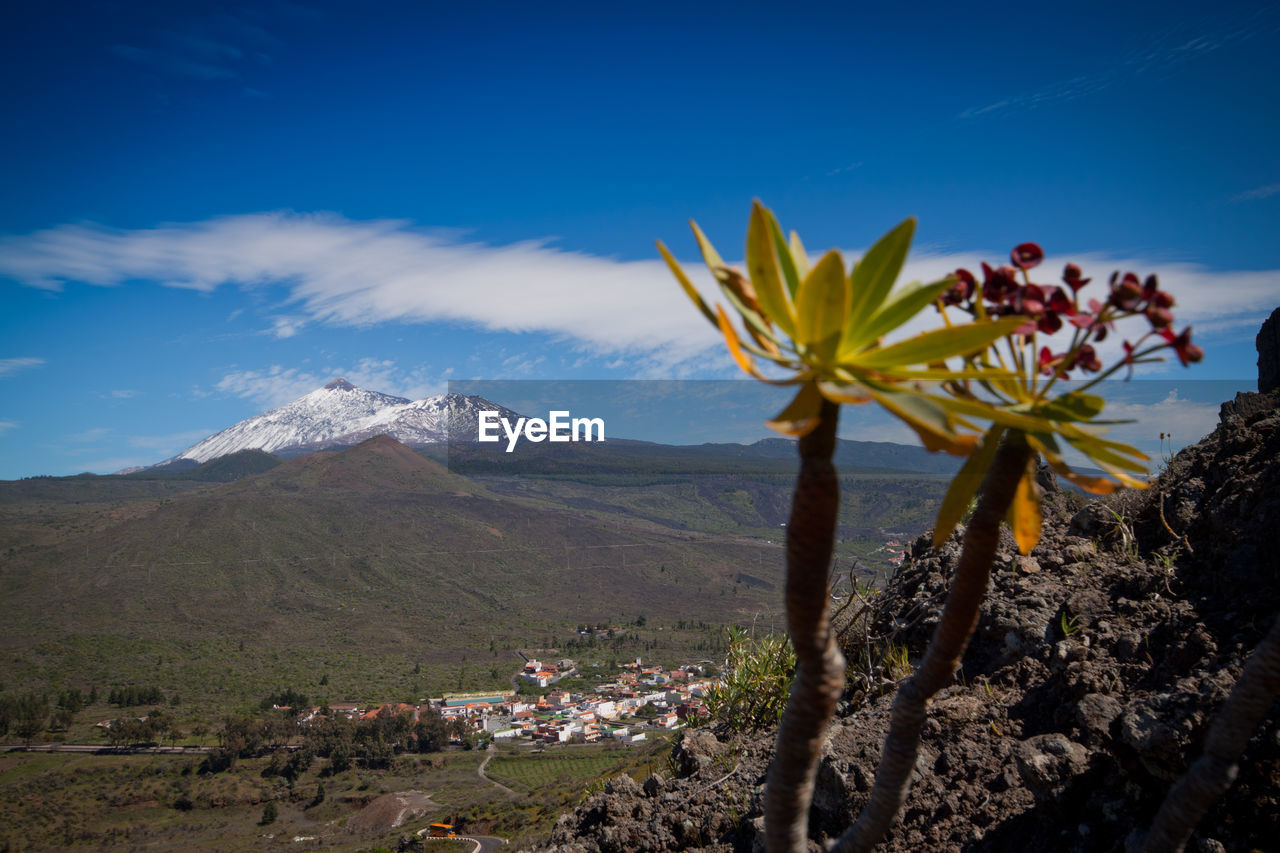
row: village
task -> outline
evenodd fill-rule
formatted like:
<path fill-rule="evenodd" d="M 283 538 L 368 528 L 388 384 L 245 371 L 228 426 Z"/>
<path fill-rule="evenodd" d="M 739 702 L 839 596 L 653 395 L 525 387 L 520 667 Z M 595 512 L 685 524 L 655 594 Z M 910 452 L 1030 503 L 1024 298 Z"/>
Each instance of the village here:
<path fill-rule="evenodd" d="M 424 714 L 436 712 L 449 724 L 454 742 L 462 742 L 474 734 L 489 742 L 590 743 L 606 740 L 628 743 L 646 740 L 646 730 L 674 730 L 709 716 L 705 700 L 717 681 L 703 676 L 711 662 L 687 664 L 671 670 L 642 664 L 640 659 L 621 665 L 618 671 L 585 693 L 553 688 L 558 681 L 581 675 L 574 660 L 559 660 L 553 663 L 527 658 L 525 664 L 512 683 L 524 682 L 528 689 L 549 689 L 537 696 L 516 691 L 504 693 L 449 694 L 421 705 L 399 702 L 366 707 L 356 703 L 339 702 L 310 708 L 297 715 L 299 725 L 305 725 L 325 715 L 365 722 L 406 716 L 415 725 Z"/>

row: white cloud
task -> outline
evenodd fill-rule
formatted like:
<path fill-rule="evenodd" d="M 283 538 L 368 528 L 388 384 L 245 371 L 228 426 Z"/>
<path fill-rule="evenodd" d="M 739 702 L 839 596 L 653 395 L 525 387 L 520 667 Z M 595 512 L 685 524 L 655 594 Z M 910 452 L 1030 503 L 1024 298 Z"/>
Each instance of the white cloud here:
<path fill-rule="evenodd" d="M 274 323 L 271 333 L 277 337 L 282 339 L 294 337 L 305 325 L 305 319 L 296 317 L 279 317 L 274 319 Z"/>
<path fill-rule="evenodd" d="M 154 436 L 134 436 L 129 439 L 129 444 L 136 448 L 152 450 L 162 454 L 171 455 L 210 435 L 217 430 L 201 429 L 194 429 L 166 435 Z"/>
<path fill-rule="evenodd" d="M 10 421 L 0 421 L 0 435 L 19 426 L 18 422 Z"/>
<path fill-rule="evenodd" d="M 41 366 L 45 363 L 45 359 L 34 357 L 19 357 L 17 358 L 10 358 L 0 359 L 0 378 L 6 378 L 23 370 Z"/>
<path fill-rule="evenodd" d="M 1160 433 L 1170 437 L 1164 447 L 1177 449 L 1200 440 L 1217 426 L 1220 403 L 1201 403 L 1192 401 L 1180 396 L 1178 388 L 1173 388 L 1158 402 L 1146 404 L 1111 400 L 1104 413 L 1107 419 L 1130 420 L 1135 422 L 1113 426 L 1106 438 L 1133 444 L 1156 459 L 1160 451 Z"/>
<path fill-rule="evenodd" d="M 98 459 L 79 464 L 67 465 L 64 469 L 64 474 L 70 474 L 88 472 L 120 472 L 131 469 L 144 467 L 155 464 L 156 459 L 139 456 L 118 456 Z"/>
<path fill-rule="evenodd" d="M 0 273 L 30 286 L 58 290 L 71 281 L 113 287 L 138 279 L 207 292 L 228 284 L 249 288 L 275 284 L 289 289 L 290 314 L 273 317 L 270 333 L 284 338 L 301 333 L 308 323 L 361 326 L 393 322 L 453 322 L 491 331 L 549 333 L 594 356 L 608 356 L 643 377 L 703 375 L 728 363 L 717 335 L 689 305 L 660 260 L 626 261 L 557 249 L 540 240 L 499 246 L 461 242 L 455 232 L 416 229 L 401 221 L 354 222 L 331 214 L 274 213 L 217 218 L 209 221 L 129 231 L 71 224 L 28 235 L 0 238 Z M 1178 297 L 1178 325 L 1194 324 L 1198 332 L 1251 337 L 1280 294 L 1280 270 L 1214 271 L 1203 266 L 1096 253 L 1072 258 L 1096 281 L 1083 295 L 1103 295 L 1108 274 L 1117 269 L 1159 274 L 1164 287 Z M 1000 263 L 1003 254 L 914 253 L 902 279 L 934 280 L 961 265 L 977 271 L 981 259 Z M 1051 282 L 1067 258 L 1049 258 L 1036 279 Z M 1108 340 L 1104 358 L 1117 354 L 1124 335 L 1136 335 L 1140 323 Z M 699 262 L 685 264 L 705 293 L 712 287 Z M 907 331 L 919 331 L 938 322 L 925 311 Z M 297 371 L 279 370 L 277 380 L 304 379 Z M 253 377 L 229 380 L 236 389 Z M 263 392 L 232 391 L 261 398 Z M 26 367 L 42 361 L 17 359 Z M 309 390 L 319 375 L 305 378 Z"/>
<path fill-rule="evenodd" d="M 249 287 L 280 283 L 290 290 L 293 314 L 273 320 L 275 335 L 295 335 L 305 321 L 354 327 L 389 322 L 456 322 L 492 331 L 548 332 L 600 352 L 660 352 L 679 361 L 716 344 L 714 333 L 687 305 L 661 260 L 627 262 L 553 248 L 541 240 L 498 246 L 460 242 L 454 232 L 418 230 L 398 221 L 353 222 L 337 216 L 277 213 L 219 218 L 204 222 L 129 231 L 70 224 L 25 236 L 0 238 L 0 274 L 34 287 L 57 290 L 72 281 L 114 287 L 136 279 L 207 292 L 229 283 Z"/>
<path fill-rule="evenodd" d="M 264 370 L 236 370 L 227 374 L 215 384 L 216 390 L 221 393 L 252 400 L 265 406 L 274 407 L 286 404 L 341 376 L 360 388 L 412 399 L 417 399 L 444 391 L 447 379 L 444 375 L 435 378 L 427 368 L 419 367 L 407 370 L 398 367 L 394 361 L 366 358 L 347 368 L 339 367 L 323 372 L 284 367 L 276 365 Z"/>

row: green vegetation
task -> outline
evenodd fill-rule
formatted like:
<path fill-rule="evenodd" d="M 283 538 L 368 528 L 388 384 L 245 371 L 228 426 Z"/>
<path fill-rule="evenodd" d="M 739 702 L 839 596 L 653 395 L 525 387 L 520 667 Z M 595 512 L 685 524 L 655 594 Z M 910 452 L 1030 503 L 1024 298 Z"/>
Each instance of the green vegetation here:
<path fill-rule="evenodd" d="M 352 850 L 382 846 L 396 850 L 400 839 L 435 822 L 454 823 L 460 833 L 494 834 L 512 839 L 513 848 L 545 835 L 559 812 L 579 802 L 593 783 L 624 771 L 640 781 L 662 765 L 669 742 L 661 740 L 632 747 L 600 746 L 552 747 L 537 755 L 514 749 L 493 759 L 486 773 L 501 765 L 504 784 L 522 792 L 517 798 L 477 776 L 484 753 L 477 751 L 453 751 L 426 755 L 398 754 L 382 769 L 354 767 L 331 773 L 323 760 L 293 779 L 272 772 L 273 756 L 242 759 L 223 772 L 203 772 L 199 756 L 99 755 L 22 753 L 0 754 L 0 849 L 48 850 L 146 847 L 165 850 L 259 850 L 271 844 L 261 836 L 269 832 L 283 845 L 295 836 L 316 837 L 315 845 L 327 850 Z M 402 827 L 377 825 L 346 830 L 357 814 L 380 797 L 400 791 L 423 791 L 429 803 Z"/>
<path fill-rule="evenodd" d="M 585 785 L 616 768 L 619 763 L 619 749 L 601 748 L 563 747 L 544 753 L 530 754 L 518 749 L 504 752 L 490 762 L 486 769 L 488 776 L 522 793 L 529 793 L 551 786 Z"/>
<path fill-rule="evenodd" d="M 588 459 L 579 474 L 465 479 L 391 441 L 376 440 L 341 453 L 295 459 L 227 483 L 210 484 L 164 476 L 45 478 L 0 484 L 0 540 L 13 546 L 0 581 L 13 653 L 0 658 L 0 682 L 8 691 L 159 691 L 165 698 L 125 697 L 126 707 L 143 707 L 182 697 L 173 714 L 183 731 L 290 685 L 313 702 L 418 700 L 445 692 L 506 689 L 520 650 L 543 656 L 565 655 L 601 664 L 637 656 L 702 659 L 723 652 L 723 627 L 775 609 L 782 555 L 779 526 L 789 493 L 790 445 L 753 447 L 759 458 L 737 459 L 725 450 L 651 447 Z M 844 477 L 841 554 L 875 569 L 884 528 L 907 533 L 922 530 L 941 497 L 944 481 L 927 472 L 893 476 L 864 470 Z M 568 628 L 585 622 L 628 627 L 613 638 L 581 637 Z M 607 486 L 591 484 L 593 466 L 615 481 Z M 65 736 L 84 736 L 78 713 Z"/>
<path fill-rule="evenodd" d="M 181 717 L 206 718 L 291 685 L 314 702 L 416 700 L 450 691 L 502 689 L 516 667 L 515 649 L 556 650 L 580 639 L 568 628 L 582 622 L 628 625 L 639 611 L 663 615 L 596 646 L 597 660 L 663 651 L 678 655 L 708 645 L 720 626 L 772 605 L 769 584 L 777 583 L 777 546 L 740 537 L 690 534 L 612 514 L 568 510 L 541 497 L 499 497 L 393 442 L 376 440 L 343 453 L 293 460 L 260 474 L 159 499 L 94 499 L 95 492 L 59 503 L 0 502 L 0 529 L 41 528 L 16 548 L 0 578 L 11 649 L 0 661 L 0 680 L 10 691 L 151 689 L 182 697 Z M 26 481 L 0 486 L 0 494 L 34 488 Z M 738 583 L 743 568 L 766 586 Z M 127 492 L 148 482 L 117 477 Z M 39 482 L 47 495 L 66 481 Z M 173 481 L 151 481 L 161 495 Z M 681 621 L 707 628 L 672 630 Z"/>
<path fill-rule="evenodd" d="M 738 628 L 730 628 L 726 669 L 721 681 L 707 696 L 707 707 L 715 724 L 729 731 L 755 731 L 776 726 L 785 707 L 795 669 L 795 654 L 785 633 L 769 633 L 757 638 Z"/>
<path fill-rule="evenodd" d="M 661 769 L 660 744 L 637 745 L 616 753 L 589 745 L 561 754 L 500 754 L 489 770 L 530 799 L 520 803 L 476 778 L 477 751 L 448 752 L 448 730 L 432 724 L 400 731 L 396 720 L 361 729 L 332 720 L 303 737 L 272 705 L 300 707 L 338 702 L 413 702 L 448 692 L 509 691 L 523 652 L 546 660 L 573 657 L 582 674 L 557 686 L 586 689 L 621 661 L 722 661 L 727 627 L 776 612 L 782 554 L 779 538 L 794 468 L 791 443 L 761 443 L 743 460 L 736 446 L 693 448 L 627 447 L 625 454 L 589 456 L 579 469 L 531 457 L 523 474 L 489 471 L 468 479 L 384 438 L 348 450 L 282 462 L 264 454 L 242 455 L 195 468 L 112 477 L 38 478 L 0 485 L 0 597 L 6 602 L 7 654 L 0 658 L 0 737 L 11 743 L 77 742 L 111 747 L 193 745 L 215 750 L 195 757 L 7 755 L 0 759 L 0 822 L 36 847 L 135 846 L 172 836 L 172 849 L 214 847 L 230 823 L 230 846 L 248 849 L 262 834 L 308 834 L 350 816 L 384 786 L 435 785 L 405 777 L 413 766 L 432 779 L 458 771 L 460 797 L 437 815 L 528 838 L 616 767 Z M 867 557 L 884 543 L 886 528 L 905 535 L 924 529 L 946 482 L 919 458 L 914 471 L 886 474 L 891 457 L 869 456 L 842 479 L 841 556 Z M 23 788 L 4 788 L 8 771 L 39 783 L 38 797 L 61 817 L 25 806 Z M 178 786 L 171 791 L 140 784 L 140 800 L 119 793 L 143 767 Z M 85 799 L 47 795 L 47 776 Z M 81 787 L 61 772 L 68 767 L 93 768 Z M 464 753 L 473 782 L 455 764 Z M 576 630 L 588 624 L 606 628 L 601 635 Z M 885 452 L 850 444 L 849 453 Z"/>

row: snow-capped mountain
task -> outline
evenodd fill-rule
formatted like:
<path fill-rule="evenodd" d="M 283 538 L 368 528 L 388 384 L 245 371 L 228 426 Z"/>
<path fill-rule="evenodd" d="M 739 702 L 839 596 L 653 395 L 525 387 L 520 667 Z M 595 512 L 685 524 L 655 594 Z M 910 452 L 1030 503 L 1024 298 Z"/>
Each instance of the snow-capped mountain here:
<path fill-rule="evenodd" d="M 197 443 L 169 461 L 188 459 L 199 463 L 247 449 L 258 449 L 271 453 L 283 453 L 320 450 L 327 446 L 354 444 L 377 435 L 386 434 L 405 444 L 430 444 L 448 441 L 451 428 L 456 436 L 476 436 L 479 411 L 496 409 L 502 417 L 517 418 L 516 413 L 481 397 L 456 394 L 443 394 L 416 401 L 361 389 L 341 378 L 286 405 L 240 422 Z"/>

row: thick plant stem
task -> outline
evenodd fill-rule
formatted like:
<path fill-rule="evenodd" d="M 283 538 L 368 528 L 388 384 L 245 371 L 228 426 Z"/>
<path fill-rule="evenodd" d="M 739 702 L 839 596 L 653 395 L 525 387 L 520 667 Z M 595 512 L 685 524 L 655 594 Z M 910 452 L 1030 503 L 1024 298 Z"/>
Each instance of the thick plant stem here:
<path fill-rule="evenodd" d="M 1011 431 L 998 449 L 983 485 L 981 496 L 965 533 L 962 550 L 941 617 L 919 670 L 900 687 L 893 705 L 890 726 L 869 800 L 855 824 L 842 835 L 831 851 L 868 851 L 878 844 L 895 820 L 906 797 L 917 758 L 921 731 L 929 698 L 951 682 L 978 619 L 980 606 L 987 590 L 991 567 L 999 541 L 1000 527 L 1032 454 L 1021 432 Z"/>
<path fill-rule="evenodd" d="M 1169 792 L 1153 821 L 1144 846 L 1145 853 L 1170 853 L 1181 851 L 1206 810 L 1226 792 L 1237 775 L 1239 758 L 1280 691 L 1280 614 L 1247 662 L 1236 684 L 1216 715 L 1207 735 L 1203 754 Z"/>
<path fill-rule="evenodd" d="M 845 662 L 832 633 L 829 620 L 830 572 L 839 499 L 839 485 L 833 460 L 839 406 L 824 399 L 817 428 L 799 440 L 800 468 L 797 478 L 787 536 L 786 608 L 788 632 L 796 655 L 796 674 L 778 732 L 774 759 L 769 770 L 765 801 L 766 842 L 769 853 L 803 853 L 807 848 L 808 818 L 816 770 L 826 729 L 844 685 Z"/>

